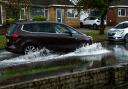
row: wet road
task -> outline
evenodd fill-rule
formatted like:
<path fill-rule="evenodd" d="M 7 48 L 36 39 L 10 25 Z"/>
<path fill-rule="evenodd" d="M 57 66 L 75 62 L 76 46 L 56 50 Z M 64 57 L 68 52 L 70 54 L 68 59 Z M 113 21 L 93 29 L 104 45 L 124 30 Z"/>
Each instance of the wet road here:
<path fill-rule="evenodd" d="M 35 54 L 28 56 L 21 55 L 5 51 L 6 50 L 0 50 L 0 64 L 4 65 L 3 63 L 7 64 L 8 63 L 10 62 L 11 64 L 15 63 L 13 64 L 25 63 L 25 62 L 27 63 L 40 61 L 44 61 L 46 60 L 46 61 L 54 59 L 64 59 L 70 57 L 68 58 L 72 57 L 76 58 L 77 57 L 78 59 L 80 55 L 80 58 L 85 60 L 90 61 L 94 64 L 93 60 L 94 61 L 105 59 L 105 60 L 106 62 L 106 60 L 111 64 L 123 63 L 128 62 L 128 44 L 122 43 L 112 43 L 104 42 L 106 43 L 102 43 L 103 47 L 109 51 L 110 51 L 112 55 L 108 56 L 107 54 L 106 58 L 104 58 L 104 55 L 102 55 L 102 50 L 100 50 L 100 46 L 97 50 L 97 45 L 92 46 L 92 48 L 91 49 L 87 48 L 82 48 L 78 50 L 75 52 L 70 53 L 62 55 L 54 54 L 46 55 L 48 56 L 43 55 L 40 53 Z M 115 60 L 113 62 L 112 59 L 113 59 Z M 99 53 L 97 52 L 101 52 L 101 54 Z M 111 58 L 110 60 L 110 56 L 111 56 Z M 112 56 L 113 54 L 113 57 Z"/>
<path fill-rule="evenodd" d="M 16 57 L 21 56 L 19 54 L 11 53 L 12 52 L 7 52 L 7 51 L 3 49 L 1 50 L 0 51 L 0 61 L 7 59 L 15 58 Z"/>

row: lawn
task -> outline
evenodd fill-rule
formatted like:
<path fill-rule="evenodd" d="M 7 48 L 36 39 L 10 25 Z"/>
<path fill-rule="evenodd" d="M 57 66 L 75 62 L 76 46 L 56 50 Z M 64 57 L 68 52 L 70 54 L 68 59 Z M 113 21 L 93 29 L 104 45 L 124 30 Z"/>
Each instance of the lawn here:
<path fill-rule="evenodd" d="M 93 31 L 89 32 L 86 32 L 85 34 L 92 37 L 93 38 L 93 42 L 103 42 L 107 40 L 107 38 L 106 34 L 104 34 L 100 35 L 99 32 L 100 31 L 96 31 L 92 32 Z"/>
<path fill-rule="evenodd" d="M 5 47 L 5 43 L 6 37 L 4 35 L 0 35 L 0 49 L 4 48 Z"/>
<path fill-rule="evenodd" d="M 28 66 L 30 65 L 25 65 L 17 66 L 17 68 L 12 67 L 10 68 L 4 69 L 0 70 L 0 80 L 2 80 L 13 79 L 13 78 L 15 79 L 17 77 L 30 76 L 41 73 L 42 75 L 45 74 L 51 74 L 49 73 L 60 71 L 65 69 L 69 71 L 71 71 L 71 69 L 74 69 L 78 67 L 79 69 L 80 65 L 81 65 L 85 63 L 86 63 L 86 61 L 78 60 L 79 59 L 75 59 L 71 60 L 73 59 L 69 59 L 67 60 L 61 60 L 55 61 L 45 64 L 40 64 L 32 65 Z"/>

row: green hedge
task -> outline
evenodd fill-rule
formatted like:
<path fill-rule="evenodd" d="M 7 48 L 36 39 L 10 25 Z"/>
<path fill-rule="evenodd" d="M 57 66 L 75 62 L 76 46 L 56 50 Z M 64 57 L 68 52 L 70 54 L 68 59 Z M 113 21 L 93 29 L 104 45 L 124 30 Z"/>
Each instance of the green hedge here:
<path fill-rule="evenodd" d="M 8 25 L 15 23 L 17 21 L 13 18 L 10 18 L 6 20 L 7 24 L 10 24 Z"/>
<path fill-rule="evenodd" d="M 34 16 L 33 19 L 33 21 L 46 21 L 48 19 L 44 16 Z"/>

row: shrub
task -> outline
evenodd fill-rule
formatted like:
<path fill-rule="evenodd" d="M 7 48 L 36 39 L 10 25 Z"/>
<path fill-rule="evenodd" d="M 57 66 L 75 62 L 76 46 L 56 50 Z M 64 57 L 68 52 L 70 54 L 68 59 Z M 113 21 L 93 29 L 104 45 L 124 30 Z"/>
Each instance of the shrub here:
<path fill-rule="evenodd" d="M 7 24 L 10 24 L 8 25 L 15 23 L 17 21 L 13 18 L 10 18 L 6 20 Z"/>
<path fill-rule="evenodd" d="M 33 19 L 33 21 L 46 21 L 47 18 L 44 16 L 34 16 Z"/>

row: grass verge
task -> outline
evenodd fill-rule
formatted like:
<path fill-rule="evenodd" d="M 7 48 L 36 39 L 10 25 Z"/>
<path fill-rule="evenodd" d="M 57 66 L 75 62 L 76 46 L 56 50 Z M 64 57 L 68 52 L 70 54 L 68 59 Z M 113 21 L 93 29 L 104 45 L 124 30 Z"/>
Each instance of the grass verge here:
<path fill-rule="evenodd" d="M 4 48 L 5 47 L 5 43 L 6 37 L 4 35 L 0 35 L 0 49 Z"/>
<path fill-rule="evenodd" d="M 16 77 L 20 77 L 27 76 L 40 73 L 43 74 L 45 73 L 48 74 L 52 72 L 58 71 L 60 70 L 72 68 L 76 68 L 78 66 L 83 65 L 81 64 L 86 63 L 81 60 L 73 59 L 75 60 L 70 60 L 58 61 L 54 61 L 56 62 L 49 63 L 45 65 L 39 65 L 37 64 L 36 66 L 26 67 L 28 66 L 24 66 L 17 68 L 19 67 L 15 68 L 3 69 L 4 70 L 0 71 L 0 80 L 4 80 L 11 79 Z"/>
<path fill-rule="evenodd" d="M 86 32 L 85 34 L 92 37 L 93 38 L 93 42 L 103 42 L 107 40 L 107 38 L 106 34 L 104 34 L 100 35 L 98 31 L 93 31 L 95 32 Z"/>

